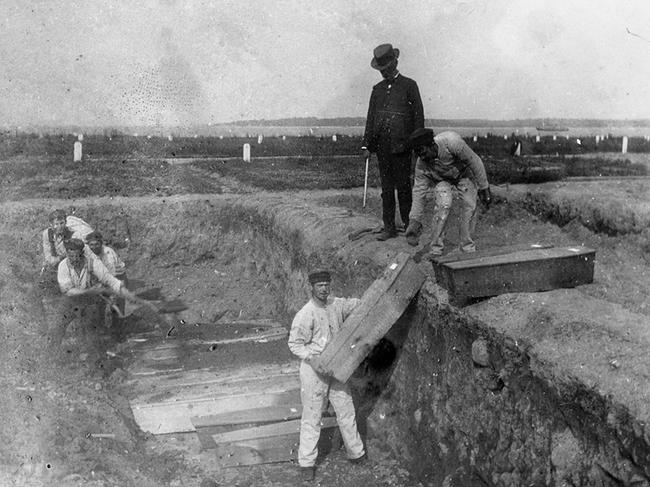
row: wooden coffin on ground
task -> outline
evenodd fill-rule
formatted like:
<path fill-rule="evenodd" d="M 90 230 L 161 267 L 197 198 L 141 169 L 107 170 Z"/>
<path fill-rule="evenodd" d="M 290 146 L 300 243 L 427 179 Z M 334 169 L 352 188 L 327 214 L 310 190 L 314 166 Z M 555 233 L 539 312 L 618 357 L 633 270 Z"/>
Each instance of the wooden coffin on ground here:
<path fill-rule="evenodd" d="M 312 362 L 315 369 L 326 375 L 334 377 L 342 382 L 346 382 L 360 364 L 379 341 L 390 329 L 404 311 L 427 278 L 407 253 L 399 253 L 384 272 L 367 290 L 361 298 L 361 303 L 345 321 L 341 330 L 326 347 L 321 355 Z"/>
<path fill-rule="evenodd" d="M 552 289 L 573 287 L 593 282 L 595 251 L 584 246 L 558 247 L 541 244 L 523 244 L 479 251 L 475 253 L 444 256 L 433 261 L 433 265 L 437 283 L 449 291 L 450 297 L 456 300 L 494 296 L 506 293 L 547 291 Z"/>

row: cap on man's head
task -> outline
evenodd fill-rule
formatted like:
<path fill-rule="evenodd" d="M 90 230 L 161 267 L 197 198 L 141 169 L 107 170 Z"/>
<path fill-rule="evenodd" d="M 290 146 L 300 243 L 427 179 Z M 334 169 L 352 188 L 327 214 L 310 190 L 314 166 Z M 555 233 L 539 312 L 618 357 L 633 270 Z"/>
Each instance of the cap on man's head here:
<path fill-rule="evenodd" d="M 331 282 L 331 275 L 329 271 L 323 270 L 318 270 L 311 272 L 308 276 L 309 283 L 313 285 L 320 282 Z"/>
<path fill-rule="evenodd" d="M 49 214 L 49 221 L 53 221 L 55 220 L 62 219 L 66 220 L 67 214 L 64 210 L 60 209 L 56 209 Z"/>
<path fill-rule="evenodd" d="M 102 234 L 98 231 L 94 231 L 85 236 L 85 240 L 87 243 L 92 241 L 96 241 L 103 242 L 103 238 Z"/>
<path fill-rule="evenodd" d="M 65 241 L 64 244 L 66 250 L 83 250 L 84 246 L 84 244 L 82 240 L 76 238 L 72 238 L 70 239 Z"/>
<path fill-rule="evenodd" d="M 375 69 L 380 70 L 384 69 L 390 65 L 390 63 L 398 58 L 400 53 L 399 49 L 393 48 L 392 44 L 381 44 L 374 49 L 373 54 L 374 57 L 371 61 L 371 67 Z"/>
<path fill-rule="evenodd" d="M 424 146 L 429 146 L 433 145 L 434 139 L 434 133 L 432 129 L 428 128 L 418 128 L 410 135 L 409 140 L 410 148 L 415 149 Z"/>

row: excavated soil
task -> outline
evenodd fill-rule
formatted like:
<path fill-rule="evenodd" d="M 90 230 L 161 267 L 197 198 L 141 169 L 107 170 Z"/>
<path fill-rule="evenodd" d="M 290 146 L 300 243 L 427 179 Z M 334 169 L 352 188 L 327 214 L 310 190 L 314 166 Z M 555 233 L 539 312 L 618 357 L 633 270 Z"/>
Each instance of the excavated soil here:
<path fill-rule="evenodd" d="M 125 380 L 125 357 L 119 354 L 119 346 L 130 333 L 157 331 L 164 335 L 172 328 L 200 327 L 202 323 L 226 323 L 237 320 L 271 319 L 288 326 L 293 315 L 306 300 L 305 270 L 315 265 L 329 265 L 340 279 L 333 290 L 336 295 L 360 296 L 396 251 L 416 252 L 401 237 L 381 244 L 370 234 L 352 242 L 347 237 L 351 231 L 380 226 L 378 190 L 371 190 L 368 208 L 362 209 L 360 190 L 277 193 L 248 192 L 229 180 L 220 195 L 155 196 L 22 201 L 2 203 L 0 262 L 1 274 L 2 340 L 0 351 L 4 364 L 0 445 L 0 486 L 63 486 L 281 486 L 298 484 L 296 468 L 291 463 L 219 470 L 194 439 L 153 437 L 138 430 L 125 397 L 119 391 Z M 143 288 L 159 288 L 166 298 L 181 298 L 190 308 L 178 314 L 162 316 L 140 309 L 118 326 L 83 333 L 73 321 L 60 345 L 52 341 L 52 312 L 41 280 L 40 232 L 47 225 L 46 214 L 56 206 L 72 210 L 105 233 L 127 263 L 129 277 Z M 621 312 L 650 316 L 650 275 L 648 271 L 647 233 L 635 223 L 623 230 L 602 233 L 603 227 L 588 228 L 578 217 L 559 217 L 541 209 L 536 199 L 516 198 L 513 194 L 530 194 L 528 190 L 513 191 L 509 188 L 495 191 L 501 199 L 480 217 L 475 236 L 480 248 L 527 242 L 550 242 L 556 245 L 582 244 L 598 250 L 594 283 L 581 289 L 587 296 L 617 305 Z M 370 463 L 363 467 L 348 466 L 342 450 L 332 452 L 319 465 L 317 485 L 346 486 L 366 485 L 393 486 L 422 485 L 380 439 L 368 438 Z M 602 198 L 629 198 L 630 192 L 646 191 L 634 181 L 625 187 L 608 187 Z M 601 183 L 564 186 L 588 199 L 602 190 Z M 247 362 L 266 359 L 245 346 L 229 359 Z M 604 336 L 574 343 L 585 354 L 608 337 Z M 452 224 L 448 232 L 450 246 L 454 245 L 455 228 Z M 549 186 L 540 185 L 532 194 L 540 193 Z"/>

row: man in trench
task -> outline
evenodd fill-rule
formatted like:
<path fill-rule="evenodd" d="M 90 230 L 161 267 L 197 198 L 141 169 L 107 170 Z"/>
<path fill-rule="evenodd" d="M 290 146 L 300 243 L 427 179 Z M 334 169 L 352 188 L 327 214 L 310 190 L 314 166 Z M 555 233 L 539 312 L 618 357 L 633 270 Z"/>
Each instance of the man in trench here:
<path fill-rule="evenodd" d="M 327 271 L 319 270 L 309 274 L 311 298 L 295 316 L 291 327 L 288 344 L 291 352 L 302 359 L 300 367 L 302 413 L 298 461 L 303 480 L 313 480 L 318 451 L 317 446 L 320 434 L 322 413 L 329 399 L 335 410 L 338 424 L 345 446 L 348 458 L 354 465 L 366 461 L 365 449 L 357 428 L 355 410 L 349 387 L 336 379 L 317 373 L 310 364 L 311 360 L 320 354 L 336 333 L 341 329 L 343 322 L 360 303 L 360 299 L 331 297 L 331 274 Z"/>
<path fill-rule="evenodd" d="M 76 317 L 82 319 L 82 333 L 87 333 L 89 327 L 96 327 L 99 319 L 95 310 L 103 309 L 104 301 L 97 303 L 97 297 L 106 295 L 122 297 L 136 302 L 137 298 L 124 286 L 124 283 L 113 276 L 99 259 L 86 255 L 84 242 L 79 239 L 73 238 L 65 241 L 66 253 L 67 257 L 60 262 L 57 269 L 57 281 L 61 292 L 64 296 L 61 301 L 59 312 L 54 316 L 55 324 L 56 343 L 60 342 L 69 323 Z"/>
<path fill-rule="evenodd" d="M 461 252 L 476 252 L 476 246 L 471 236 L 476 222 L 477 196 L 487 208 L 491 201 L 491 192 L 482 160 L 465 142 L 459 134 L 449 131 L 443 132 L 435 136 L 433 130 L 428 128 L 414 130 L 410 137 L 410 144 L 417 157 L 415 171 L 415 181 L 413 189 L 413 202 L 409 218 L 409 225 L 406 231 L 407 243 L 412 246 L 418 245 L 423 226 L 424 208 L 429 191 L 432 187 L 435 200 L 429 259 L 442 255 L 444 246 L 444 229 L 455 196 L 460 202 L 459 243 Z"/>
<path fill-rule="evenodd" d="M 101 233 L 97 231 L 93 231 L 86 236 L 86 244 L 92 252 L 104 265 L 111 275 L 123 282 L 125 286 L 127 285 L 126 270 L 126 266 L 114 249 L 104 244 L 103 237 Z M 117 306 L 117 310 L 120 316 L 124 316 L 125 312 L 125 302 L 124 298 L 113 296 L 107 299 L 107 313 L 105 317 L 105 321 L 109 321 L 109 316 L 112 319 L 110 310 L 113 305 Z"/>
<path fill-rule="evenodd" d="M 44 230 L 42 234 L 42 243 L 44 259 L 44 270 L 48 268 L 56 269 L 58 265 L 66 256 L 65 241 L 74 238 L 83 240 L 93 229 L 82 219 L 72 215 L 67 215 L 66 211 L 61 209 L 56 209 L 49 214 L 49 227 Z"/>

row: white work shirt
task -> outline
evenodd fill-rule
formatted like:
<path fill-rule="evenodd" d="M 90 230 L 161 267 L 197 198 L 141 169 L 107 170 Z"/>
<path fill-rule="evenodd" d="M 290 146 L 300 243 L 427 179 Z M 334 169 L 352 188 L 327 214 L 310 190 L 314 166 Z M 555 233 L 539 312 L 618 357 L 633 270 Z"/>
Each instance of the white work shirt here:
<path fill-rule="evenodd" d="M 341 328 L 344 321 L 359 304 L 362 300 L 355 298 L 334 298 L 330 296 L 325 306 L 313 298 L 295 315 L 291 327 L 288 344 L 292 353 L 303 359 L 313 354 L 320 354 L 331 339 Z"/>
<path fill-rule="evenodd" d="M 100 254 L 96 256 L 104 265 L 110 273 L 111 275 L 116 276 L 121 275 L 125 273 L 125 264 L 120 258 L 115 250 L 103 244 L 102 249 Z"/>
<path fill-rule="evenodd" d="M 98 258 L 85 258 L 85 264 L 78 273 L 74 268 L 67 257 L 59 263 L 57 271 L 57 279 L 61 292 L 70 296 L 74 295 L 81 291 L 88 289 L 97 283 L 101 283 L 116 292 L 119 292 L 122 284 L 119 280 L 112 276 L 104 265 Z"/>
<path fill-rule="evenodd" d="M 63 235 L 53 235 L 54 254 L 49 238 L 49 228 L 43 231 L 42 236 L 42 244 L 45 262 L 52 265 L 57 264 L 66 256 L 66 252 Z M 66 218 L 66 226 L 70 233 L 70 238 L 76 238 L 84 241 L 86 236 L 94 230 L 82 219 L 69 214 Z"/>

